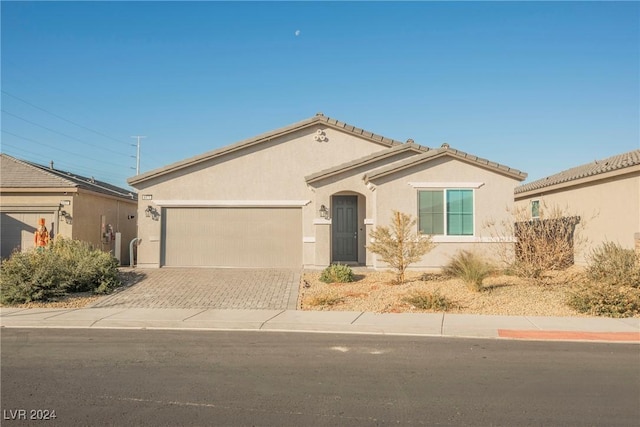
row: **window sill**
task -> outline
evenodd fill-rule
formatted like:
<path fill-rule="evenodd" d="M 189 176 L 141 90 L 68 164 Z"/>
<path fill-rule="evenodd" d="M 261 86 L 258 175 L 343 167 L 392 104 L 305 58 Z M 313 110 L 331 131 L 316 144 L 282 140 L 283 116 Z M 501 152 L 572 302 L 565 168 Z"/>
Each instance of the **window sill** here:
<path fill-rule="evenodd" d="M 432 242 L 437 243 L 490 243 L 511 242 L 515 242 L 515 238 L 507 236 L 495 237 L 464 236 L 453 236 L 433 235 L 432 238 Z"/>

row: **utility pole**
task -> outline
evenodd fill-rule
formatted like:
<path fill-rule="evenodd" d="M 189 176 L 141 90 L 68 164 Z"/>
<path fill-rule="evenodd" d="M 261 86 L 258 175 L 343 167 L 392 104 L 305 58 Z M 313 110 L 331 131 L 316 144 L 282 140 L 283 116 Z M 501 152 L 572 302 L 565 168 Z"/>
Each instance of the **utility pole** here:
<path fill-rule="evenodd" d="M 137 144 L 131 144 L 134 146 L 138 145 L 137 146 L 136 165 L 136 175 L 139 175 L 140 171 L 140 139 L 145 138 L 147 137 L 145 136 L 141 136 L 137 135 L 139 136 L 131 136 L 131 138 L 137 138 Z"/>

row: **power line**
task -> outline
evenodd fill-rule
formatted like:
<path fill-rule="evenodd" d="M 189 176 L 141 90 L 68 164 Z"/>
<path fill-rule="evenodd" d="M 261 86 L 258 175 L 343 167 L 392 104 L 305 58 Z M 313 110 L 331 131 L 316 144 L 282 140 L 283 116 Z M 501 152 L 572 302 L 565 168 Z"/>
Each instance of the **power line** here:
<path fill-rule="evenodd" d="M 10 93 L 2 89 L 1 92 L 32 107 L 51 115 L 59 119 L 96 134 L 114 141 L 122 144 L 129 145 L 128 143 L 119 140 L 103 133 L 95 130 L 63 117 L 44 108 L 38 106 L 32 103 Z"/>
<path fill-rule="evenodd" d="M 33 125 L 68 138 L 72 139 L 92 147 L 96 148 L 126 157 L 127 155 L 102 147 L 89 143 L 85 141 L 52 129 L 29 120 L 14 114 L 3 109 L 1 109 L 2 112 L 9 115 Z"/>
<path fill-rule="evenodd" d="M 100 179 L 106 182 L 117 180 L 126 181 L 127 175 L 125 174 L 120 175 L 116 174 L 112 171 L 105 171 L 100 169 L 80 167 L 74 164 L 68 163 L 64 161 L 55 161 L 55 164 L 61 165 L 67 169 L 65 172 L 71 172 L 72 170 L 85 171 L 89 175 L 95 175 L 102 178 Z M 14 152 L 28 154 L 32 158 L 38 158 L 40 163 L 43 165 L 52 159 L 46 157 L 46 155 L 28 150 L 21 147 L 16 147 L 11 144 L 3 143 L 3 151 L 6 152 L 5 147 L 13 148 L 6 154 L 10 154 Z M 14 155 L 14 157 L 22 157 L 22 155 Z"/>
<path fill-rule="evenodd" d="M 70 151 L 65 150 L 60 148 L 25 137 L 13 133 L 2 129 L 1 132 L 24 140 L 29 141 L 42 146 L 46 147 L 51 148 L 58 151 L 80 157 L 90 160 L 97 161 L 104 164 L 109 164 L 115 166 L 124 168 L 125 166 L 118 164 L 98 159 L 93 158 L 80 154 Z M 3 141 L 3 145 L 5 144 Z"/>

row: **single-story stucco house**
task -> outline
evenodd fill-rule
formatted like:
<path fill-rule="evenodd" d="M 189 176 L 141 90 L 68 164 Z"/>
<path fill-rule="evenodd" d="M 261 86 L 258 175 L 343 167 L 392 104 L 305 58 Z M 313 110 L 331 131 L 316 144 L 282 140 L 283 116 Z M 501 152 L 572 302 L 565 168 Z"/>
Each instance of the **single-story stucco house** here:
<path fill-rule="evenodd" d="M 526 173 L 454 149 L 445 144 L 435 149 L 415 144 L 412 140 L 402 143 L 318 114 L 313 117 L 249 139 L 130 178 L 127 182 L 139 191 L 139 233 L 138 262 L 140 267 L 185 266 L 248 267 L 323 267 L 336 262 L 373 267 L 384 267 L 376 255 L 367 250 L 371 230 L 378 225 L 388 225 L 393 209 L 420 218 L 416 231 L 434 236 L 437 247 L 414 266 L 423 268 L 440 267 L 459 249 L 486 249 L 497 240 L 484 232 L 482 225 L 488 219 L 502 220 L 508 207 L 513 207 L 513 191 L 517 184 L 525 179 Z"/>
<path fill-rule="evenodd" d="M 574 258 L 576 264 L 583 265 L 587 263 L 590 252 L 596 247 L 605 242 L 615 242 L 628 249 L 633 249 L 636 244 L 640 245 L 640 148 L 601 160 L 596 160 L 520 186 L 515 189 L 515 202 L 517 208 L 529 210 L 531 218 L 537 218 L 545 205 L 548 209 L 559 208 L 571 216 L 576 216 L 580 218 L 575 231 L 583 242 L 582 247 L 576 246 Z"/>
<path fill-rule="evenodd" d="M 56 169 L 53 164 L 45 166 L 15 158 L 6 154 L 0 154 L 0 228 L 1 256 L 6 259 L 14 250 L 26 250 L 34 246 L 34 232 L 38 225 L 38 219 L 43 217 L 51 237 L 62 236 L 91 243 L 95 248 L 111 252 L 121 260 L 122 264 L 129 264 L 129 242 L 136 237 L 136 226 L 137 196 L 130 191 L 101 181 Z"/>

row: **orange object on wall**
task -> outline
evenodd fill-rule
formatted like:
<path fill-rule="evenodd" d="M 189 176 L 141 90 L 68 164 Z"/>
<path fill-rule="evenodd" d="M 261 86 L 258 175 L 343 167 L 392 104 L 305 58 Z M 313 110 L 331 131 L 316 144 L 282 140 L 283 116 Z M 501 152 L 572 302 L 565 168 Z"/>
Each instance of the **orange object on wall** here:
<path fill-rule="evenodd" d="M 34 236 L 34 240 L 36 248 L 46 247 L 49 241 L 49 233 L 45 225 L 45 219 L 41 217 L 38 221 L 39 225 L 35 232 Z"/>

